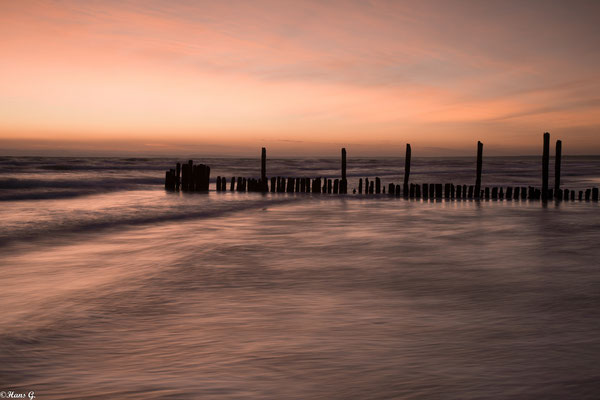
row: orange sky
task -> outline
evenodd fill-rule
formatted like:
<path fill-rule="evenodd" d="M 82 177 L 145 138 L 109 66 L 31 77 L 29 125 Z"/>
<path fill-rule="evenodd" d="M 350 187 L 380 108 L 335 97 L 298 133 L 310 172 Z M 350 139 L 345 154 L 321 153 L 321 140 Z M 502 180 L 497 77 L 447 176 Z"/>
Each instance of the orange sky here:
<path fill-rule="evenodd" d="M 400 155 L 406 142 L 411 142 L 414 156 L 473 154 L 477 139 L 486 143 L 486 154 L 536 154 L 540 151 L 542 131 L 564 140 L 564 154 L 600 154 L 600 2 L 596 1 L 354 1 L 177 1 L 155 0 L 75 1 L 0 1 L 0 153 L 71 154 L 79 152 L 161 154 L 253 154 L 266 145 L 273 155 L 337 155 L 339 147 L 346 146 L 352 154 Z"/>

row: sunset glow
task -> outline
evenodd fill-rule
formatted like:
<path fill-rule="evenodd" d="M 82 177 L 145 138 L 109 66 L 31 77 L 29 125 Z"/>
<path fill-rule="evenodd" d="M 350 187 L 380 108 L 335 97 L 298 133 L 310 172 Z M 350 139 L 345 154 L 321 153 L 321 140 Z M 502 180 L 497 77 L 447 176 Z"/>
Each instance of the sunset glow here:
<path fill-rule="evenodd" d="M 265 144 L 277 155 L 333 154 L 343 145 L 356 154 L 383 155 L 400 154 L 406 141 L 412 144 L 416 155 L 472 155 L 477 140 L 485 141 L 488 154 L 538 154 L 541 132 L 548 131 L 565 141 L 565 154 L 599 154 L 600 146 L 599 2 L 590 2 L 348 1 L 37 1 L 24 0 L 0 2 L 0 147 L 4 153 L 82 151 L 176 154 L 195 151 L 200 154 L 253 154 Z"/>

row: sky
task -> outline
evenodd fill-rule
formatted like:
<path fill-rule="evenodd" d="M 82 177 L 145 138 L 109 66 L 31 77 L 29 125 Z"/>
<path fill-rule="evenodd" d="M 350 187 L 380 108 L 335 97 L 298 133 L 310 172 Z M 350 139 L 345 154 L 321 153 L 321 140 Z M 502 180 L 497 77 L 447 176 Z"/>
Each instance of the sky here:
<path fill-rule="evenodd" d="M 29 154 L 252 155 L 265 145 L 272 156 L 338 155 L 340 147 L 346 147 L 351 154 L 377 156 L 401 155 L 409 142 L 414 156 L 473 155 L 480 139 L 488 155 L 540 154 L 543 131 L 551 132 L 552 140 L 563 139 L 563 154 L 600 154 L 600 1 L 515 1 L 239 0 L 202 1 L 166 0 L 72 0 L 0 0 L 0 155 Z"/>

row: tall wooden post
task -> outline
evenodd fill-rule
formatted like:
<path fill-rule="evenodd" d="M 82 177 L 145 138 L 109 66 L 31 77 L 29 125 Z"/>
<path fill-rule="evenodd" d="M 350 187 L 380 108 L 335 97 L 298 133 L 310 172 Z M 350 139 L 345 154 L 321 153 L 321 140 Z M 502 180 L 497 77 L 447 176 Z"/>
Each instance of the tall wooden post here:
<path fill-rule="evenodd" d="M 342 147 L 341 152 L 341 168 L 342 176 L 340 184 L 340 194 L 346 194 L 347 192 L 347 187 L 346 166 L 346 149 Z"/>
<path fill-rule="evenodd" d="M 261 180 L 263 183 L 266 182 L 266 148 L 263 147 L 262 149 L 261 160 Z"/>
<path fill-rule="evenodd" d="M 475 198 L 478 199 L 480 198 L 481 185 L 482 165 L 482 159 L 483 145 L 484 144 L 479 141 L 478 140 L 477 147 L 477 172 L 475 188 Z"/>
<path fill-rule="evenodd" d="M 410 167 L 411 159 L 411 148 L 410 144 L 407 144 L 406 147 L 405 165 L 404 182 L 403 187 L 404 197 L 407 197 L 409 188 L 408 184 L 409 184 Z"/>
<path fill-rule="evenodd" d="M 554 193 L 555 197 L 556 197 L 560 188 L 561 168 L 562 141 L 557 139 L 556 143 L 555 164 L 555 178 Z"/>
<path fill-rule="evenodd" d="M 548 187 L 549 165 L 549 147 L 550 135 L 547 131 L 543 136 L 543 147 L 542 170 L 542 189 L 541 193 L 543 201 L 546 201 L 548 196 Z"/>

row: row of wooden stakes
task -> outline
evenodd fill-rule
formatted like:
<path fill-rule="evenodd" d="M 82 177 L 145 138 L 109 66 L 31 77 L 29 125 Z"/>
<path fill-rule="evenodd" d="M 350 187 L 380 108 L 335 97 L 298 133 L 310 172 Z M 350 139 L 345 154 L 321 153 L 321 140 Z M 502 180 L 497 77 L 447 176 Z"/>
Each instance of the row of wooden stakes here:
<path fill-rule="evenodd" d="M 517 200 L 543 200 L 554 199 L 558 201 L 567 200 L 587 200 L 598 201 L 598 187 L 577 192 L 560 188 L 562 141 L 557 139 L 555 161 L 555 182 L 554 189 L 550 188 L 548 183 L 549 161 L 549 133 L 543 133 L 542 188 L 528 187 L 507 187 L 505 192 L 503 187 L 481 188 L 483 143 L 477 142 L 476 185 L 430 184 L 417 184 L 409 183 L 411 159 L 411 146 L 407 143 L 405 160 L 404 181 L 402 185 L 392 183 L 388 184 L 388 194 L 400 197 L 422 199 L 468 199 Z M 305 193 L 348 194 L 348 183 L 346 173 L 346 148 L 341 148 L 341 179 L 278 177 L 267 178 L 266 169 L 266 149 L 262 147 L 261 164 L 261 179 L 236 177 L 230 179 L 230 191 L 246 192 Z M 210 179 L 210 167 L 202 164 L 194 165 L 192 159 L 183 164 L 177 163 L 176 168 L 166 171 L 165 188 L 172 191 L 208 191 Z M 386 192 L 386 187 L 381 185 L 381 181 L 378 177 L 374 180 L 365 179 L 364 194 L 380 194 Z M 220 192 L 227 191 L 227 178 L 218 176 L 216 180 L 216 190 Z M 363 180 L 359 179 L 358 194 L 363 194 Z M 358 193 L 356 187 L 352 193 Z"/>
<path fill-rule="evenodd" d="M 410 184 L 406 187 L 399 184 L 389 183 L 387 187 L 387 195 L 415 199 L 472 199 L 477 198 L 489 200 L 541 200 L 541 190 L 531 186 L 525 187 L 486 187 L 480 191 L 479 196 L 475 195 L 475 186 L 471 185 L 437 184 Z M 277 177 L 271 178 L 270 183 L 254 179 L 232 177 L 230 181 L 229 190 L 240 192 L 303 193 L 341 194 L 342 183 L 340 179 Z M 553 189 L 549 189 L 548 197 L 563 201 L 575 200 L 598 201 L 599 193 L 598 188 L 577 191 L 561 188 L 555 196 Z M 386 194 L 386 186 L 381 184 L 381 179 L 377 176 L 374 180 L 364 179 L 364 193 L 363 190 L 363 178 L 359 179 L 358 188 L 353 189 L 353 194 Z M 216 191 L 228 191 L 228 178 L 218 176 L 216 182 Z"/>

